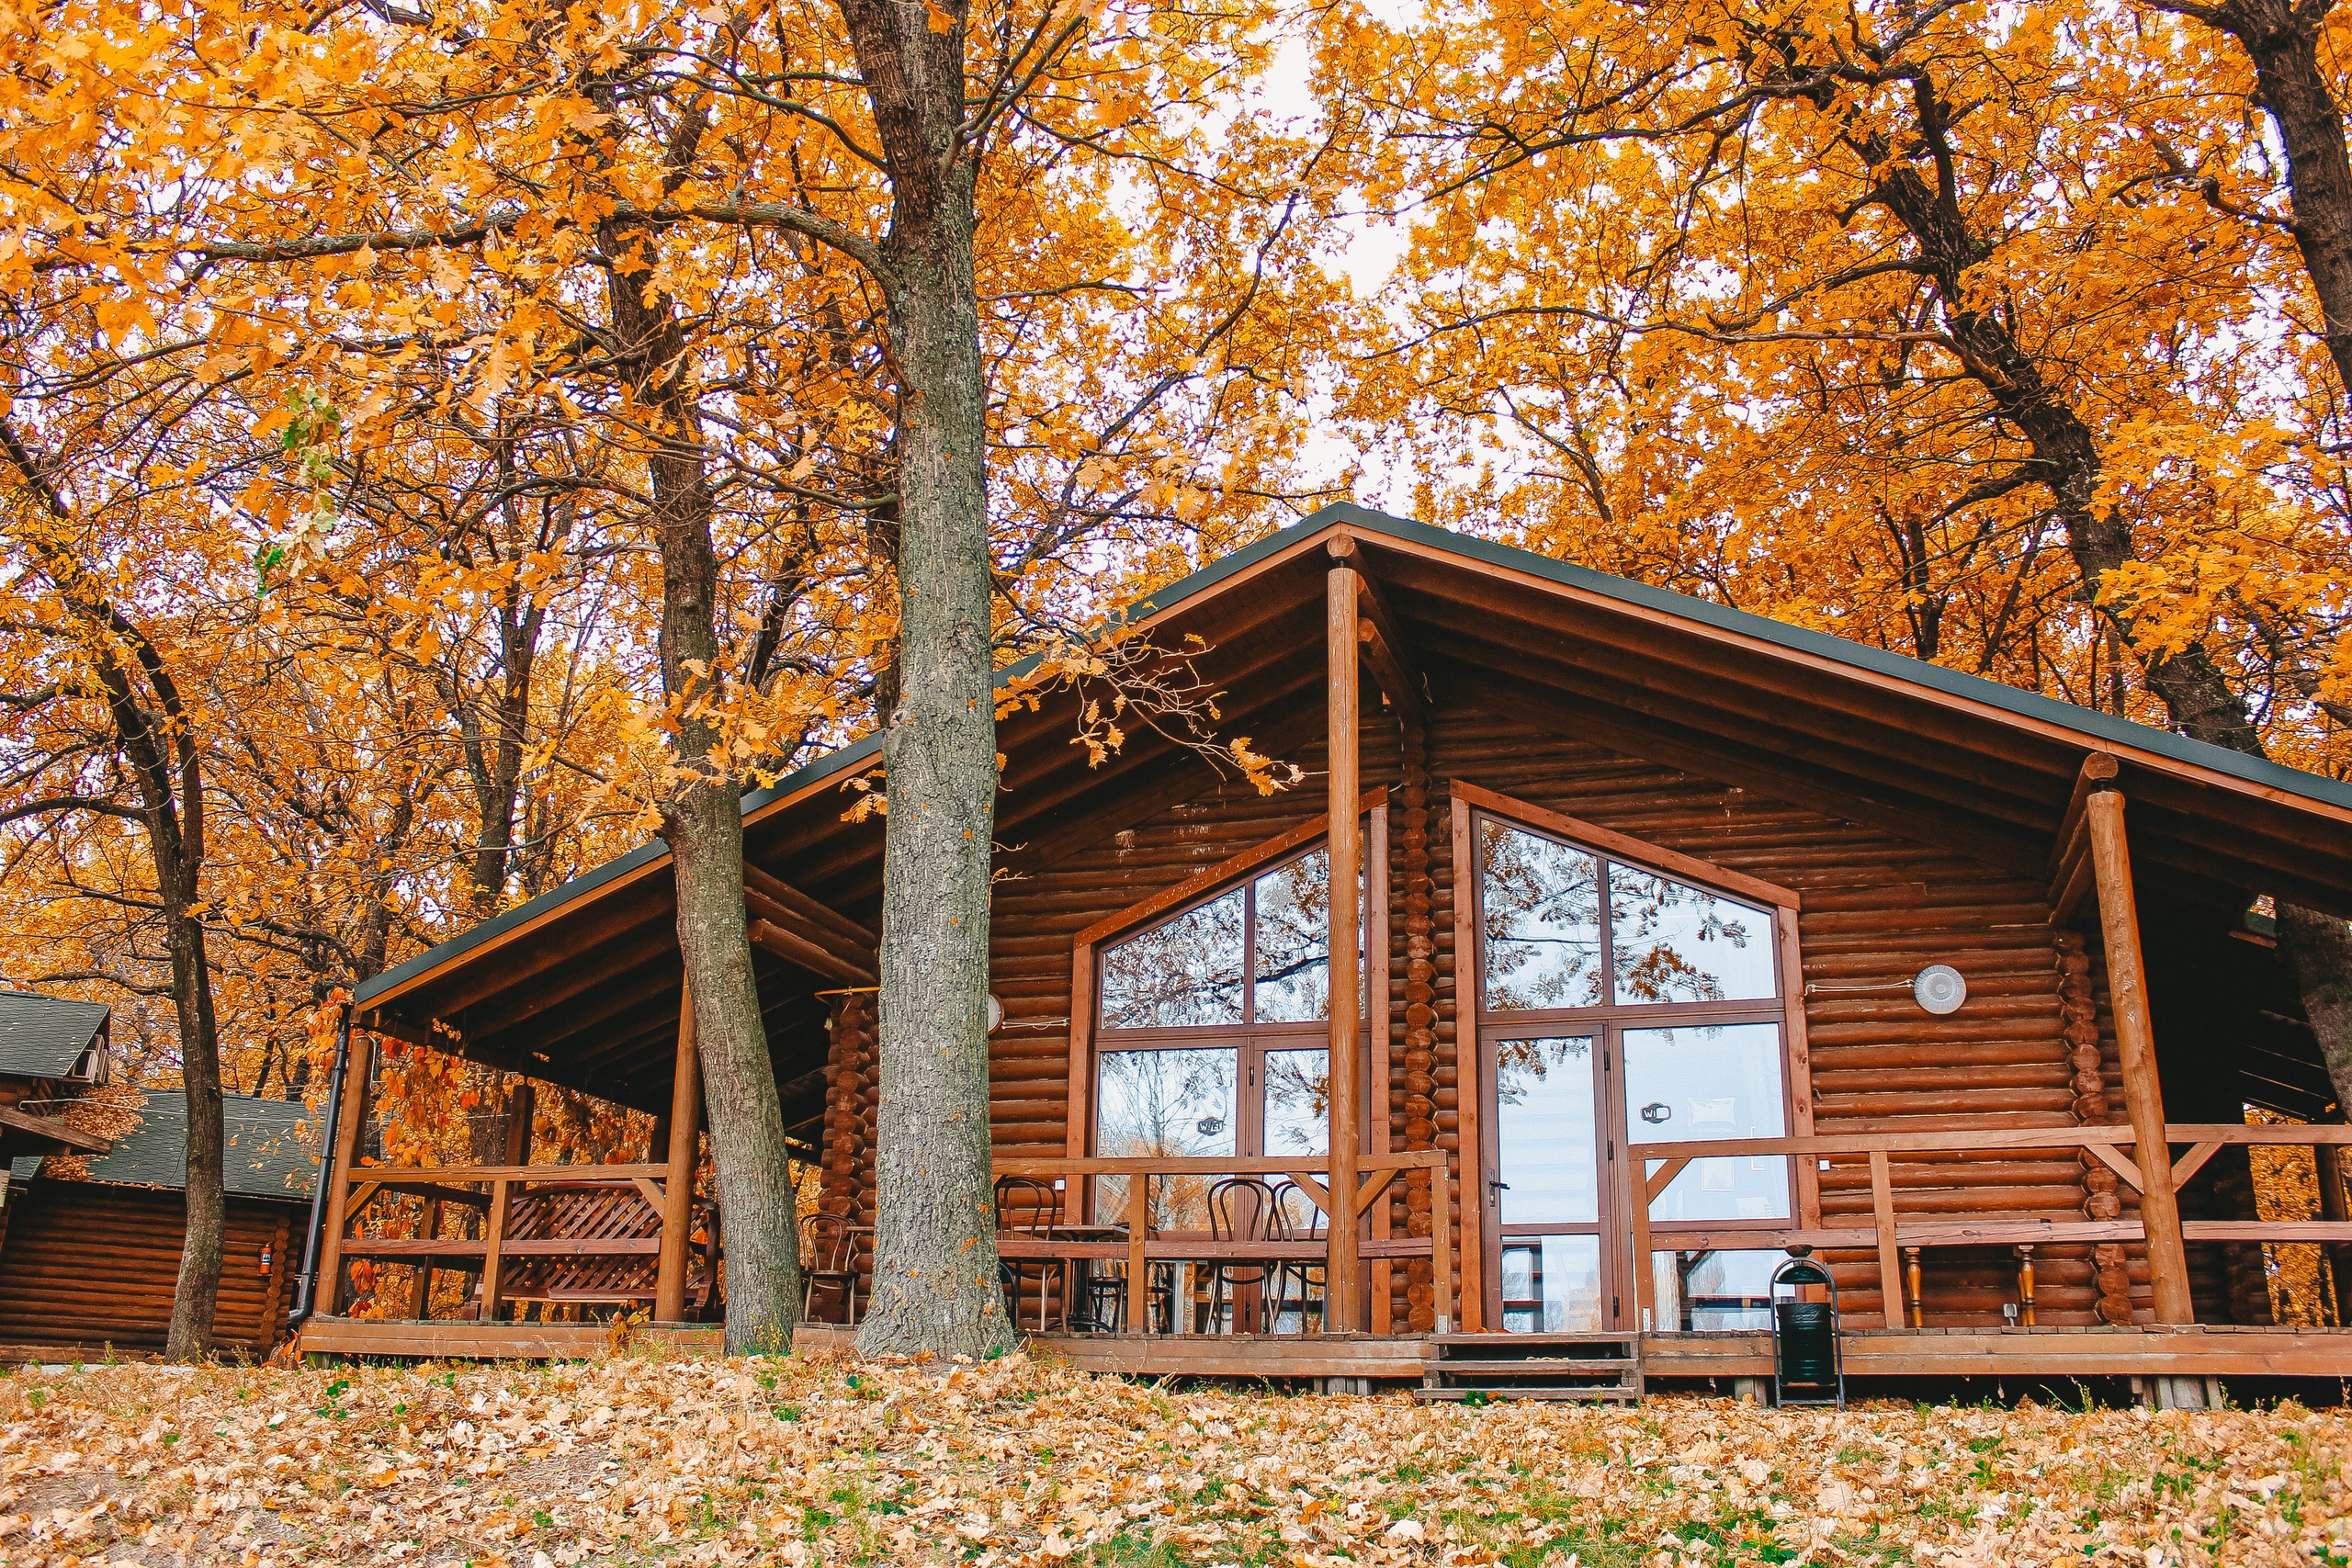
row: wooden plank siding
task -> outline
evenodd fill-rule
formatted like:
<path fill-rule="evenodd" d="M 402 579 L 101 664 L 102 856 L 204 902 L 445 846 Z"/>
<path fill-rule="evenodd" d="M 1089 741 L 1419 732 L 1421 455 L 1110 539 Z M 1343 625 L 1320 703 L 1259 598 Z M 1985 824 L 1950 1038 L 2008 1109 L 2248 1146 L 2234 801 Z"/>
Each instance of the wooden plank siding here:
<path fill-rule="evenodd" d="M 176 1190 L 41 1179 L 8 1195 L 6 1236 L 0 1239 L 0 1344 L 88 1354 L 158 1354 L 164 1346 L 185 1232 L 183 1194 Z M 288 1303 L 304 1209 L 232 1196 L 227 1201 L 224 1260 L 213 1332 L 216 1351 L 260 1359 L 273 1352 Z M 268 1274 L 261 1272 L 259 1258 L 266 1246 L 272 1257 Z"/>
<path fill-rule="evenodd" d="M 1884 991 L 1824 991 L 1803 1000 L 1810 1047 L 1814 1128 L 1821 1133 L 2076 1124 L 2058 988 L 2057 956 L 2046 922 L 2045 886 L 1962 856 L 1781 802 L 1759 791 L 1697 776 L 1500 718 L 1456 710 L 1432 727 L 1432 770 L 1799 891 L 1804 981 L 1826 986 L 1885 986 Z M 2079 1219 L 2087 1192 L 2074 1152 L 1894 1159 L 1891 1173 L 1899 1214 Z M 1928 1326 L 1999 1324 L 2001 1303 L 2016 1299 L 2015 1261 L 2003 1250 L 1948 1248 L 1927 1254 L 1922 1295 Z M 2052 1325 L 2093 1324 L 2097 1294 L 2088 1247 L 2036 1251 L 2039 1321 Z M 1818 1173 L 1822 1225 L 1868 1225 L 1872 1215 L 1868 1163 L 1858 1156 Z M 1829 1253 L 1845 1309 L 1860 1318 L 1884 1310 L 1875 1253 Z M 1956 1014 L 1934 1018 L 1914 1003 L 1907 984 L 1921 966 L 1950 963 L 1968 978 L 1969 1003 Z M 1441 965 L 1440 1129 L 1451 1132 L 1454 1004 L 1450 952 Z"/>
<path fill-rule="evenodd" d="M 1452 1185 L 1463 1192 L 1461 1094 L 1471 1086 L 1459 1039 L 1449 776 L 1800 891 L 1804 980 L 1824 986 L 1876 986 L 1883 991 L 1824 991 L 1804 999 L 1815 1130 L 1826 1133 L 2079 1124 L 2045 882 L 1935 847 L 1464 705 L 1440 704 L 1428 733 L 1427 872 L 1434 961 L 1433 1143 L 1453 1153 Z M 994 908 L 992 984 L 1008 1015 L 991 1047 L 991 1109 L 1000 1156 L 1067 1154 L 1073 938 L 1089 924 L 1313 817 L 1322 801 L 1311 785 L 1269 797 L 1230 780 L 1130 823 L 1105 814 L 1096 840 L 1000 885 Z M 1905 1219 L 1963 1215 L 2080 1221 L 2091 1191 L 2075 1152 L 1894 1157 L 1894 1207 Z M 2007 1248 L 1930 1248 L 1923 1258 L 1924 1322 L 1930 1327 L 1998 1325 L 2003 1303 L 2017 1300 L 2017 1260 Z M 1408 1145 L 1406 878 L 1398 810 L 1391 807 L 1387 1148 Z M 2036 1250 L 2037 1317 L 2045 1326 L 2098 1323 L 2097 1268 L 2087 1245 Z M 1872 1214 L 1868 1163 L 1859 1156 L 1817 1173 L 1820 1226 L 1868 1226 Z M 1880 1261 L 1873 1251 L 1831 1254 L 1845 1303 L 1860 1321 L 1883 1311 Z M 1950 1018 L 1925 1014 L 1906 989 L 1919 967 L 1951 963 L 1969 980 L 1969 1003 Z M 1393 784 L 1399 776 L 1399 734 L 1393 717 L 1372 714 L 1359 732 L 1365 785 Z M 2200 1247 L 2199 1316 L 2210 1321 L 2255 1321 L 2215 1262 L 2228 1248 Z M 2120 1105 L 2096 938 L 2090 944 L 2110 1096 Z M 2136 1245 L 2128 1248 L 2133 1305 L 2146 1317 L 2146 1268 Z M 1406 1269 L 1390 1270 L 1389 1316 L 1410 1322 Z M 1406 1187 L 1390 1193 L 1388 1225 L 1407 1230 Z M 1292 753 L 1312 776 L 1322 771 L 1319 744 Z M 2199 1206 L 2197 1218 L 2246 1218 L 2224 1204 Z M 1456 1300 L 1475 1300 L 1480 1281 L 1455 1276 Z M 1458 1204 L 1453 1254 L 1464 1257 Z"/>

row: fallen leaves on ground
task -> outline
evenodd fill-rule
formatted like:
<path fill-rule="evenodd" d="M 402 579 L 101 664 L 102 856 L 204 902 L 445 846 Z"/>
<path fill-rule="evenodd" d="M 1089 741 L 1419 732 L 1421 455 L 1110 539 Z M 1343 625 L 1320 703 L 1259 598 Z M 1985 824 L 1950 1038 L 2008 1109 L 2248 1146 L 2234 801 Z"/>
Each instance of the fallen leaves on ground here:
<path fill-rule="evenodd" d="M 1872 1405 L 1840 1414 L 1669 1399 L 1620 1411 L 1540 1404 L 1418 1407 L 1400 1394 L 1368 1398 L 1185 1389 L 1124 1382 L 1018 1356 L 978 1366 L 889 1365 L 796 1358 L 665 1360 L 632 1354 L 591 1363 L 300 1370 L 122 1365 L 0 1375 L 0 1564 L 401 1564 L 428 1568 L 569 1568 L 574 1564 L 977 1563 L 1032 1567 L 1503 1563 L 1575 1568 L 1718 1568 L 1731 1562 L 2136 1568 L 2305 1561 L 2338 1568 L 2351 1552 L 2352 1421 L 2300 1408 L 2199 1414 Z"/>

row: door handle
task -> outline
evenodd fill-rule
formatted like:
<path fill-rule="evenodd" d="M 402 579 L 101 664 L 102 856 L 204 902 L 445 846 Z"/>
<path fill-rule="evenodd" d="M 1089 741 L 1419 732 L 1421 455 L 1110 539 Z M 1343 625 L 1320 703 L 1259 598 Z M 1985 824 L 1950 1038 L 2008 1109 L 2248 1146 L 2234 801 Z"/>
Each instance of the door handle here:
<path fill-rule="evenodd" d="M 1498 1205 L 1498 1192 L 1510 1190 L 1510 1184 L 1491 1177 L 1486 1182 L 1488 1189 L 1490 1207 Z"/>

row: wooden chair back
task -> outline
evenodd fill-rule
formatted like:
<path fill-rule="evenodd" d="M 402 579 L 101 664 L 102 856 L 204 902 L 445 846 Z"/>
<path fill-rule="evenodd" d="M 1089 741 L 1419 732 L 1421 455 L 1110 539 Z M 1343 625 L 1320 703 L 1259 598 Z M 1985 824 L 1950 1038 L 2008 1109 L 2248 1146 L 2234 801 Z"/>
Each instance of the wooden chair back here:
<path fill-rule="evenodd" d="M 1030 1177 L 1007 1177 L 999 1179 L 995 1186 L 995 1210 L 999 1231 L 1044 1232 L 1061 1224 L 1063 1192 L 1045 1179 Z"/>

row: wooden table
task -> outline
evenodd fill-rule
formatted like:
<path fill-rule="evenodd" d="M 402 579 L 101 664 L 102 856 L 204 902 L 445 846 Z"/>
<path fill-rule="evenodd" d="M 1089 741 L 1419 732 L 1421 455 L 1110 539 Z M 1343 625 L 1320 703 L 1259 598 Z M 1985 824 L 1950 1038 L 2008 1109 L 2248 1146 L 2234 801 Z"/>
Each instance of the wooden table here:
<path fill-rule="evenodd" d="M 1124 1224 L 1062 1224 L 1046 1226 L 1000 1231 L 998 1237 L 999 1258 L 1010 1261 L 1038 1260 L 1061 1263 L 1064 1273 L 1065 1324 L 1070 1333 L 1093 1331 L 1091 1287 L 1094 1262 L 1125 1257 L 1128 1230 Z M 1072 1306 L 1082 1299 L 1088 1303 L 1084 1328 Z"/>

